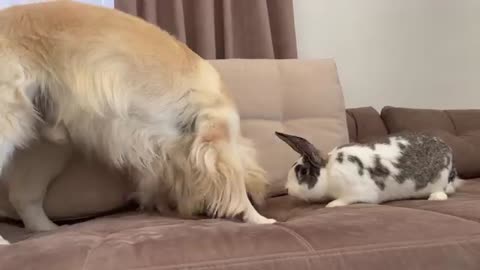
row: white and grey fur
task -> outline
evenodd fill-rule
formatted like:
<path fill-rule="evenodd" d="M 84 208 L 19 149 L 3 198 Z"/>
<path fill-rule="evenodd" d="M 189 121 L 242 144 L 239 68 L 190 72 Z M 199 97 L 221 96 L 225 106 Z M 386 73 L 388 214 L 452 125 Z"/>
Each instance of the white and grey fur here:
<path fill-rule="evenodd" d="M 290 195 L 308 201 L 319 201 L 332 200 L 325 206 L 330 207 L 343 206 L 356 203 L 366 203 L 377 204 L 394 200 L 426 198 L 430 200 L 446 200 L 449 194 L 453 194 L 461 182 L 453 165 L 453 156 L 450 147 L 439 138 L 419 133 L 404 133 L 385 137 L 383 141 L 379 141 L 366 144 L 348 144 L 333 149 L 328 155 L 327 159 L 322 158 L 319 150 L 306 139 L 296 136 L 276 132 L 276 135 L 298 153 L 302 155 L 294 164 L 289 172 L 286 187 Z"/>

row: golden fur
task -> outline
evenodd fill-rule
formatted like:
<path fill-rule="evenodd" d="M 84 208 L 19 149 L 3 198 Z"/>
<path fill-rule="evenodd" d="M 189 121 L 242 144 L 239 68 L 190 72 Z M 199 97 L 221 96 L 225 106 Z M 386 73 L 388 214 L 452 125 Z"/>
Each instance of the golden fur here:
<path fill-rule="evenodd" d="M 257 163 L 253 146 L 241 135 L 237 110 L 219 75 L 212 66 L 166 32 L 138 18 L 114 10 L 66 1 L 60 1 L 14 7 L 0 11 L 0 171 L 15 147 L 22 147 L 37 135 L 34 126 L 39 121 L 33 106 L 52 118 L 46 134 L 54 134 L 51 138 L 63 138 L 54 128 L 65 129 L 72 143 L 87 153 L 97 155 L 119 169 L 126 169 L 138 183 L 137 195 L 142 206 L 162 208 L 167 200 L 175 206 L 181 215 L 189 216 L 205 212 L 211 216 L 232 217 L 242 213 L 245 221 L 256 223 L 271 223 L 275 221 L 261 216 L 248 200 L 247 192 L 260 204 L 265 194 L 267 182 L 263 171 Z"/>

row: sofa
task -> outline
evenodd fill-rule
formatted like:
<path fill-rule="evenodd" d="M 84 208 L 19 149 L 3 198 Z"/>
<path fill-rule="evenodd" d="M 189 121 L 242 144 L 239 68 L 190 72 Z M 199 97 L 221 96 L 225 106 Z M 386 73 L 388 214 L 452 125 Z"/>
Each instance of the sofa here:
<path fill-rule="evenodd" d="M 120 174 L 105 171 L 102 165 L 86 163 L 79 154 L 68 164 L 49 189 L 45 203 L 46 213 L 61 226 L 58 230 L 34 234 L 23 229 L 7 199 L 7 189 L 0 187 L 0 235 L 13 242 L 8 246 L 0 246 L 0 270 L 134 270 L 187 269 L 341 269 L 480 270 L 480 110 L 442 110 L 403 108 L 387 106 L 378 111 L 371 107 L 346 109 L 335 62 L 331 59 L 305 60 L 211 60 L 232 90 L 242 116 L 242 130 L 257 146 L 260 161 L 272 183 L 267 201 L 259 210 L 262 214 L 278 219 L 278 223 L 271 225 L 251 225 L 232 220 L 202 218 L 182 219 L 137 211 L 136 206 L 128 200 L 129 187 Z M 389 134 L 407 130 L 431 133 L 444 139 L 454 150 L 454 162 L 460 176 L 468 181 L 446 201 L 411 200 L 395 201 L 379 205 L 359 204 L 336 208 L 325 208 L 323 204 L 309 204 L 287 196 L 283 187 L 287 172 L 298 156 L 273 135 L 276 130 L 303 136 L 311 140 L 325 156 L 333 147 L 350 142 L 367 142 Z"/>

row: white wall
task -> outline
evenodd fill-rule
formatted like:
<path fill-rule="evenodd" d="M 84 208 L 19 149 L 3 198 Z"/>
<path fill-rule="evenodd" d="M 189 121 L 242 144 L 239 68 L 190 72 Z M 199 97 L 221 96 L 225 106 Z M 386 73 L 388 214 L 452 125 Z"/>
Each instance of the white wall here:
<path fill-rule="evenodd" d="M 385 105 L 430 108 L 480 108 L 480 0 L 475 0 L 294 0 L 299 58 L 315 58 L 334 57 L 337 62 L 340 79 L 344 89 L 347 107 L 355 107 L 372 105 L 378 109 Z"/>

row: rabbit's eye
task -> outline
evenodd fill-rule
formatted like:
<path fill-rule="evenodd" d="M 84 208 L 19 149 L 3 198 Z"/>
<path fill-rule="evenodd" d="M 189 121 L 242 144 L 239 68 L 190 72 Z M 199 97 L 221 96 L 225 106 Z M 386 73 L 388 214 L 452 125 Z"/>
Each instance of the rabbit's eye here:
<path fill-rule="evenodd" d="M 307 174 L 307 169 L 305 168 L 301 168 L 300 171 L 300 175 L 304 176 L 305 175 Z"/>

